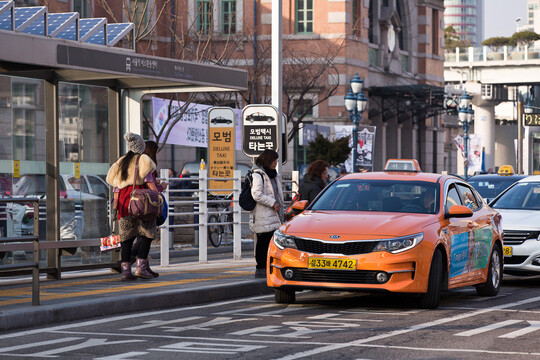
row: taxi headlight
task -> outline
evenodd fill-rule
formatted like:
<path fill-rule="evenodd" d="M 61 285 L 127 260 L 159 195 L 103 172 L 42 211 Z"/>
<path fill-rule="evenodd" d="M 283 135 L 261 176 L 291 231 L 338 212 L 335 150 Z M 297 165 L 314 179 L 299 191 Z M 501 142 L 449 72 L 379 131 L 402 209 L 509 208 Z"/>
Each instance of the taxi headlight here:
<path fill-rule="evenodd" d="M 381 240 L 377 245 L 373 251 L 376 252 L 382 251 L 386 251 L 392 253 L 399 253 L 410 249 L 416 246 L 422 241 L 423 237 L 423 233 L 420 233 L 411 235 L 392 239 L 385 240 Z"/>
<path fill-rule="evenodd" d="M 283 234 L 280 230 L 276 230 L 273 236 L 273 240 L 275 244 L 278 248 L 282 250 L 286 248 L 292 248 L 296 249 L 297 248 L 293 237 Z"/>

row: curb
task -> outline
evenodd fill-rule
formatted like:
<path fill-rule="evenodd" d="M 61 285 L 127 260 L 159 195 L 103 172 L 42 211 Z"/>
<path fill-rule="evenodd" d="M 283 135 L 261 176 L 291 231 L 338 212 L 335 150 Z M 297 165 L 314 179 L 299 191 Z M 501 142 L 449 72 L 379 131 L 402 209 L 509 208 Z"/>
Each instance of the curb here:
<path fill-rule="evenodd" d="M 251 296 L 271 294 L 274 290 L 266 285 L 266 280 L 259 280 L 250 280 L 238 282 L 233 285 L 229 284 L 214 285 L 197 288 L 167 291 L 133 295 L 125 295 L 73 302 L 62 304 L 42 305 L 37 308 L 29 308 L 13 310 L 1 311 L 0 331 L 5 331 L 47 325 L 64 322 L 125 313 L 144 311 L 158 310 L 175 307 L 194 305 Z"/>

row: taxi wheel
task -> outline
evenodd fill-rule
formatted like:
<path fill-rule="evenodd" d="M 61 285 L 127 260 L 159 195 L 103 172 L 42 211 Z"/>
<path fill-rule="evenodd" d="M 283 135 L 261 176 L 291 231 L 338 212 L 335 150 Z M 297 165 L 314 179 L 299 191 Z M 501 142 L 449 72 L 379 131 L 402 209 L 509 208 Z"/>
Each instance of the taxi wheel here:
<path fill-rule="evenodd" d="M 439 303 L 442 286 L 443 275 L 442 262 L 442 255 L 440 249 L 436 249 L 432 261 L 429 275 L 428 284 L 428 288 L 427 293 L 421 294 L 419 302 L 419 307 L 426 309 L 436 309 Z"/>
<path fill-rule="evenodd" d="M 500 289 L 503 272 L 502 252 L 500 247 L 497 243 L 494 247 L 490 258 L 489 269 L 486 282 L 482 284 L 476 286 L 476 290 L 478 295 L 483 296 L 496 296 Z"/>
<path fill-rule="evenodd" d="M 293 304 L 295 301 L 295 291 L 291 290 L 287 290 L 275 289 L 275 302 L 281 304 Z"/>

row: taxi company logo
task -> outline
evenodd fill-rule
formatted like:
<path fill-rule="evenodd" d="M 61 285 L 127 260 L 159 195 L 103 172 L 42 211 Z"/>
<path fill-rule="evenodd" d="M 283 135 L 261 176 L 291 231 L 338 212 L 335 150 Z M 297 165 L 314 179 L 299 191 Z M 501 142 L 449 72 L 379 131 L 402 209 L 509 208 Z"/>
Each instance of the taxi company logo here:
<path fill-rule="evenodd" d="M 331 234 L 330 239 L 338 239 L 341 237 L 338 235 L 332 235 Z"/>

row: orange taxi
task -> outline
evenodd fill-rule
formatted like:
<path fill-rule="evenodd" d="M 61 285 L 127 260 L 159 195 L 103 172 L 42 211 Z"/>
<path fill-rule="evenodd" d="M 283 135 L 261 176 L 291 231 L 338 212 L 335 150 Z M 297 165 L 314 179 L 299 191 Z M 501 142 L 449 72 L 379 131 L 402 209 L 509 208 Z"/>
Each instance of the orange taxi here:
<path fill-rule="evenodd" d="M 468 184 L 457 177 L 420 172 L 417 162 L 411 160 L 407 163 L 389 164 L 384 172 L 358 173 L 343 176 L 326 187 L 307 208 L 305 201 L 297 202 L 293 207 L 302 212 L 276 230 L 269 247 L 267 266 L 267 285 L 275 288 L 275 300 L 279 303 L 294 303 L 296 292 L 304 289 L 358 291 L 384 291 L 419 294 L 419 306 L 423 308 L 438 308 L 441 290 L 474 285 L 479 295 L 496 296 L 501 285 L 503 265 L 501 216 L 482 201 L 481 196 Z"/>

